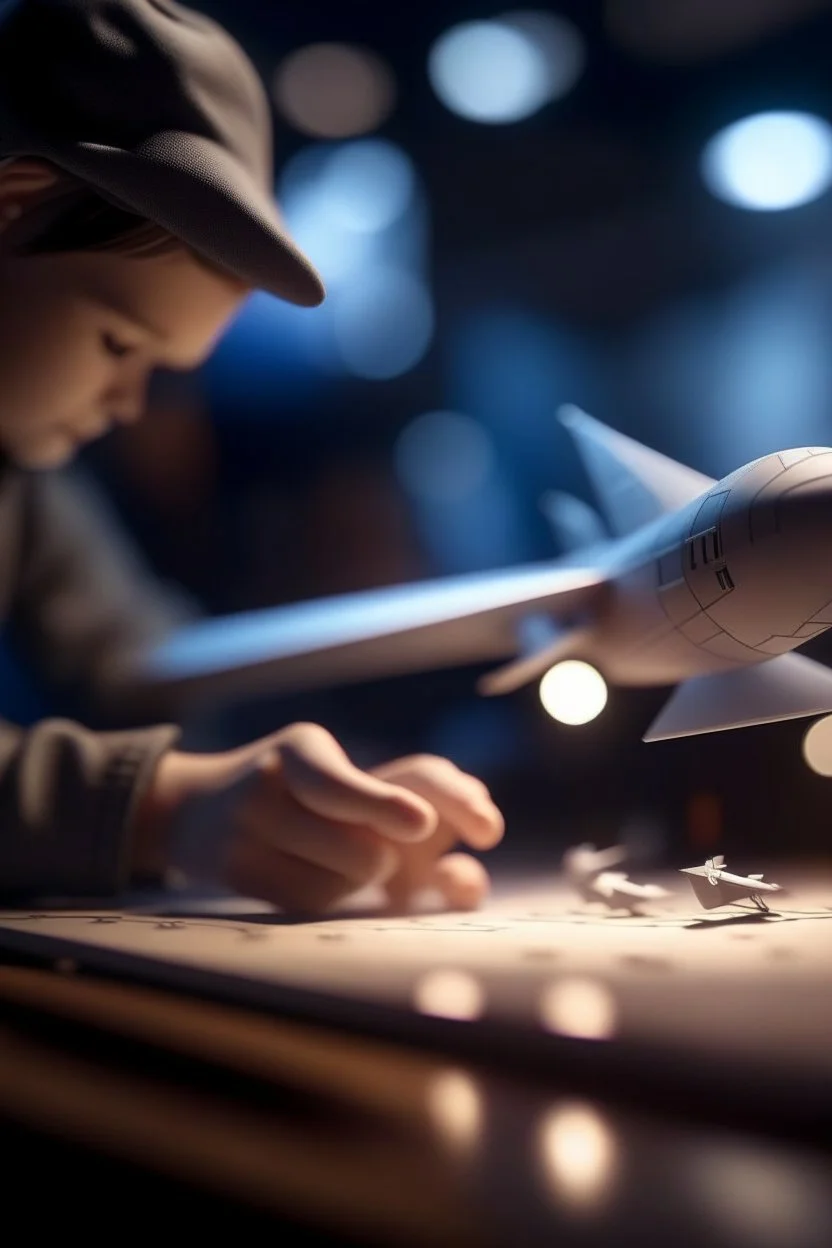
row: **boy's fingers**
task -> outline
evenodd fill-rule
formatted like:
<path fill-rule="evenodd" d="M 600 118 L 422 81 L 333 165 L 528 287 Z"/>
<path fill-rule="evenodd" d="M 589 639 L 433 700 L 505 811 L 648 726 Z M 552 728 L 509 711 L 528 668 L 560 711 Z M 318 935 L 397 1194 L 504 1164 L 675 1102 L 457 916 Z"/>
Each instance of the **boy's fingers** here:
<path fill-rule="evenodd" d="M 437 815 L 428 802 L 407 790 L 386 782 L 354 766 L 336 740 L 320 725 L 298 723 L 275 741 L 281 770 L 291 792 L 302 805 L 325 818 L 369 826 L 394 840 L 409 841 L 425 839 L 434 831 L 437 824 Z"/>
<path fill-rule="evenodd" d="M 464 853 L 452 853 L 440 858 L 434 865 L 431 882 L 442 893 L 450 907 L 456 909 L 476 909 L 487 896 L 490 890 L 490 879 L 484 866 L 476 859 Z"/>
<path fill-rule="evenodd" d="M 328 909 L 354 889 L 343 876 L 310 862 L 306 862 L 277 847 L 258 843 L 252 838 L 241 838 L 235 848 L 228 865 L 226 880 L 229 886 L 244 896 L 259 898 L 290 912 L 303 913 L 319 913 Z"/>
<path fill-rule="evenodd" d="M 438 890 L 450 909 L 476 909 L 488 894 L 490 887 L 490 879 L 484 866 L 476 859 L 466 853 L 450 853 L 443 856 L 418 873 L 400 871 L 384 885 L 391 906 L 398 910 L 406 910 L 416 894 L 432 888 Z"/>
<path fill-rule="evenodd" d="M 487 795 L 481 782 L 461 771 L 446 759 L 430 756 L 417 756 L 412 759 L 402 760 L 400 764 L 389 764 L 377 770 L 383 778 L 387 773 L 398 783 L 411 789 L 427 800 L 442 819 L 451 825 L 466 844 L 478 850 L 491 849 L 502 840 L 505 828 L 503 816 Z"/>
<path fill-rule="evenodd" d="M 247 837 L 264 847 L 264 852 L 273 848 L 340 876 L 354 888 L 385 879 L 395 872 L 399 864 L 399 852 L 392 843 L 369 827 L 330 819 L 306 808 L 289 793 L 265 794 L 250 804 L 240 821 Z"/>

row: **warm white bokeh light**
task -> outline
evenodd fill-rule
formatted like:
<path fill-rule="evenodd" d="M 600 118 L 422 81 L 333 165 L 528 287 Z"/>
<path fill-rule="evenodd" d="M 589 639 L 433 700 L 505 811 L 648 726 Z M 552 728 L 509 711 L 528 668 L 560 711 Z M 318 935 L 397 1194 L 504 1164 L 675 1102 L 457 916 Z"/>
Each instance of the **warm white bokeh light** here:
<path fill-rule="evenodd" d="M 284 59 L 278 67 L 273 77 L 273 96 L 277 106 L 296 129 L 308 135 L 325 138 L 343 138 L 372 131 L 384 122 L 392 110 L 395 98 L 393 75 L 386 64 L 374 53 L 363 47 L 337 43 L 318 43 L 301 48 Z"/>
<path fill-rule="evenodd" d="M 827 715 L 817 721 L 810 726 L 804 735 L 802 745 L 802 751 L 804 759 L 810 769 L 819 775 L 832 778 L 832 715 Z"/>
<path fill-rule="evenodd" d="M 580 1039 L 603 1040 L 611 1038 L 615 1033 L 617 1022 L 617 1012 L 614 998 L 608 988 L 598 981 L 576 977 L 562 979 L 547 986 L 542 992 L 539 1005 L 541 1022 L 546 1029 L 562 1035 Z"/>
<path fill-rule="evenodd" d="M 585 1211 L 598 1204 L 607 1195 L 612 1184 L 617 1166 L 617 1145 L 611 1129 L 603 1117 L 589 1105 L 573 1102 L 551 1110 L 542 1121 L 539 1139 L 540 1158 L 547 1183 L 558 1200 Z"/>
<path fill-rule="evenodd" d="M 832 184 L 832 126 L 822 118 L 802 112 L 767 112 L 748 117 L 728 126 L 712 138 L 704 150 L 701 161 L 702 177 L 714 195 L 736 206 L 755 211 L 777 211 L 799 206 L 817 198 Z"/>
<path fill-rule="evenodd" d="M 816 1244 L 829 1241 L 818 1237 L 818 1228 L 825 1224 L 828 1176 L 823 1166 L 797 1162 L 795 1158 L 772 1155 L 767 1149 L 748 1143 L 720 1144 L 715 1142 L 691 1157 L 687 1167 L 697 1204 L 727 1241 L 750 1248 L 779 1248 L 783 1245 Z"/>
<path fill-rule="evenodd" d="M 417 982 L 414 992 L 414 1005 L 421 1013 L 456 1020 L 473 1020 L 481 1016 L 485 1007 L 485 992 L 480 982 L 471 973 L 453 969 L 438 969 L 426 973 Z"/>
<path fill-rule="evenodd" d="M 542 705 L 551 717 L 564 724 L 577 725 L 588 723 L 599 715 L 606 705 L 608 696 L 606 683 L 598 670 L 588 663 L 577 660 L 566 660 L 556 664 L 546 672 L 540 683 L 539 694 Z"/>
<path fill-rule="evenodd" d="M 431 1080 L 428 1091 L 428 1109 L 431 1119 L 440 1135 L 454 1150 L 469 1151 L 476 1145 L 482 1134 L 484 1114 L 482 1093 L 477 1082 L 464 1071 L 450 1069 L 439 1073 Z"/>

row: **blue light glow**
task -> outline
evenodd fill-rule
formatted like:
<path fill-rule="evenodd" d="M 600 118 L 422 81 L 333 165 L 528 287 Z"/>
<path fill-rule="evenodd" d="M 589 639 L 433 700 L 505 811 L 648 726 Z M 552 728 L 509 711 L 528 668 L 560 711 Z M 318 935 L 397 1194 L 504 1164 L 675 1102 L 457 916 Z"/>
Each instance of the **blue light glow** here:
<path fill-rule="evenodd" d="M 586 58 L 584 41 L 578 29 L 565 18 L 545 11 L 521 10 L 501 14 L 498 21 L 502 24 L 516 30 L 529 40 L 545 61 L 548 80 L 547 100 L 559 99 L 570 91 L 582 73 Z"/>
<path fill-rule="evenodd" d="M 823 118 L 800 112 L 767 112 L 746 118 L 727 127 L 712 138 L 704 150 L 701 161 L 701 171 L 705 182 L 714 195 L 736 206 L 756 211 L 777 211 L 808 203 L 826 191 L 832 181 L 832 128 Z"/>
<path fill-rule="evenodd" d="M 470 120 L 495 124 L 515 122 L 536 113 L 551 97 L 551 79 L 548 58 L 543 47 L 523 30 L 501 21 L 474 21 L 456 25 L 444 33 L 434 44 L 429 54 L 428 73 L 433 90 L 448 109 Z"/>
<path fill-rule="evenodd" d="M 419 416 L 404 429 L 395 446 L 395 464 L 398 477 L 410 494 L 422 502 L 430 503 L 460 500 L 476 492 L 490 476 L 495 464 L 494 448 L 485 427 L 469 416 L 451 411 L 435 411 Z"/>
<path fill-rule="evenodd" d="M 829 444 L 832 403 L 832 357 L 828 346 L 832 332 L 832 317 L 825 275 L 811 254 L 797 262 L 790 258 L 772 271 L 749 279 L 727 295 L 699 296 L 667 307 L 637 330 L 629 344 L 626 402 L 630 410 L 643 412 L 649 422 L 644 439 L 650 441 L 649 428 L 673 430 L 673 439 L 665 448 L 670 454 L 718 478 L 754 458 L 789 447 Z"/>
<path fill-rule="evenodd" d="M 366 231 L 357 233 L 350 225 L 347 215 L 333 210 L 328 183 L 329 167 L 338 149 L 335 145 L 315 145 L 301 150 L 282 171 L 278 196 L 289 231 L 303 251 L 308 254 L 330 288 L 349 280 L 365 265 L 373 254 L 374 235 Z"/>
<path fill-rule="evenodd" d="M 373 262 L 377 263 L 394 226 L 400 232 L 412 216 L 417 221 L 418 180 L 411 160 L 402 149 L 385 140 L 369 139 L 352 142 L 309 145 L 296 154 L 283 168 L 277 193 L 290 233 L 319 269 L 331 291 L 342 283 L 350 283 Z"/>
<path fill-rule="evenodd" d="M 408 155 L 394 144 L 377 138 L 341 143 L 310 143 L 291 158 L 281 172 L 276 195 L 290 232 L 320 270 L 328 287 L 328 298 L 320 310 L 297 309 L 259 291 L 252 296 L 223 339 L 206 373 L 224 400 L 256 399 L 258 403 L 280 395 L 301 393 L 324 378 L 349 374 L 380 381 L 406 372 L 422 358 L 433 336 L 433 307 L 424 274 L 427 243 L 427 207 L 419 177 Z"/>
<path fill-rule="evenodd" d="M 416 180 L 412 163 L 403 150 L 387 141 L 376 138 L 344 144 L 334 152 L 325 166 L 322 193 L 333 221 L 344 228 L 357 233 L 375 233 L 386 229 L 403 215 L 414 196 Z"/>
<path fill-rule="evenodd" d="M 267 411 L 273 417 L 276 402 L 287 397 L 298 397 L 318 390 L 324 373 L 340 370 L 327 320 L 284 302 L 264 291 L 255 291 L 245 302 L 218 342 L 201 371 L 215 399 L 230 409 L 239 408 L 246 412 Z"/>
<path fill-rule="evenodd" d="M 344 365 L 356 376 L 384 381 L 408 371 L 424 356 L 433 336 L 434 318 L 431 298 L 425 282 L 415 275 L 392 267 L 380 267 L 355 277 L 349 287 L 341 291 L 333 310 L 333 325 L 335 340 Z"/>

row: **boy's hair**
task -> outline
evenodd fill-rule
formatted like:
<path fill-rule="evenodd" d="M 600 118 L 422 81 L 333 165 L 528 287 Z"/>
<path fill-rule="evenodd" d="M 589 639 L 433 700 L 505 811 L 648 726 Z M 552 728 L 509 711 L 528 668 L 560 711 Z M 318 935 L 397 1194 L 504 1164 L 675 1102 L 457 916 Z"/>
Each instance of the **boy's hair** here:
<path fill-rule="evenodd" d="M 148 258 L 186 249 L 203 265 L 223 275 L 223 270 L 163 227 L 109 201 L 87 185 L 61 170 L 56 181 L 42 198 L 8 229 L 11 252 L 19 257 L 74 252 L 107 252 L 135 258 Z"/>
<path fill-rule="evenodd" d="M 32 236 L 15 248 L 16 255 L 28 256 L 77 251 L 103 251 L 136 257 L 161 255 L 181 248 L 186 245 L 160 226 L 115 205 L 91 191 L 72 202 L 62 204 L 56 215 Z"/>

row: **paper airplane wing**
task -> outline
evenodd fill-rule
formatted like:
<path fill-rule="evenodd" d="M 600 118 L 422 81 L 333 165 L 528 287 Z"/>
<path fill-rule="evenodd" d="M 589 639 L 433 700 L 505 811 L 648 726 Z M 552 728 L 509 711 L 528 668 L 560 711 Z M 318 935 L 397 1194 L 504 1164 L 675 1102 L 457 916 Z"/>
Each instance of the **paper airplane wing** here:
<path fill-rule="evenodd" d="M 799 654 L 786 654 L 760 663 L 713 675 L 694 678 L 679 686 L 644 735 L 644 741 L 656 741 L 809 716 L 832 711 L 832 669 Z"/>
<path fill-rule="evenodd" d="M 516 654 L 527 618 L 546 614 L 556 620 L 589 610 L 607 585 L 604 573 L 592 568 L 561 567 L 547 563 L 372 590 L 203 621 L 180 629 L 140 659 L 137 674 L 143 683 L 174 688 L 192 696 L 267 694 L 312 688 L 431 668 L 475 663 Z"/>
<path fill-rule="evenodd" d="M 570 431 L 611 528 L 617 536 L 625 536 L 667 512 L 683 507 L 713 486 L 714 480 L 604 425 L 573 405 L 564 405 L 558 412 L 559 419 Z"/>

